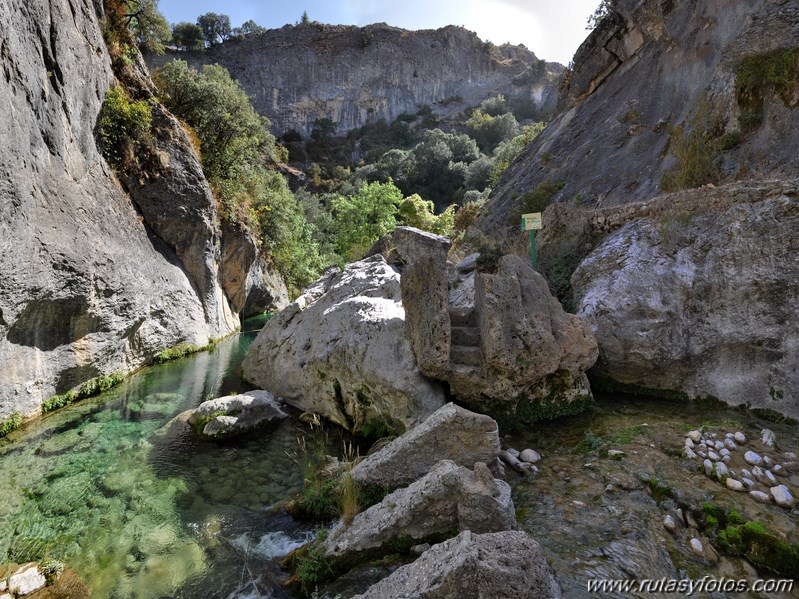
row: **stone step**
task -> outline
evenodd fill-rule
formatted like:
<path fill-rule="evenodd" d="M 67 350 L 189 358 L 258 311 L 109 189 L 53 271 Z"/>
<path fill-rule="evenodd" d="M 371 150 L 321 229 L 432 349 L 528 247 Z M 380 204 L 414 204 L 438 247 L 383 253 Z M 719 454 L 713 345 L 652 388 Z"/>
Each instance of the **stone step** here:
<path fill-rule="evenodd" d="M 452 345 L 450 352 L 450 362 L 454 364 L 459 364 L 473 366 L 480 366 L 483 361 L 483 357 L 481 348 L 469 346 Z"/>
<path fill-rule="evenodd" d="M 451 345 L 469 346 L 476 347 L 480 347 L 481 342 L 480 331 L 478 327 L 451 326 Z"/>
<path fill-rule="evenodd" d="M 451 327 L 476 327 L 478 324 L 477 313 L 473 310 L 466 311 L 456 310 L 450 310 L 449 312 Z"/>

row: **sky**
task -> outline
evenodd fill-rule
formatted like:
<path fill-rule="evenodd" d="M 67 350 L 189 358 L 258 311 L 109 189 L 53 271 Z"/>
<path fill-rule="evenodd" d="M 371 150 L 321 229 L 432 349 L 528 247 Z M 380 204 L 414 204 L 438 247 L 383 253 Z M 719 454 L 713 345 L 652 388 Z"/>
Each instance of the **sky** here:
<path fill-rule="evenodd" d="M 461 25 L 477 33 L 483 40 L 499 44 L 507 42 L 526 45 L 537 57 L 567 65 L 578 47 L 588 33 L 585 29 L 587 18 L 599 4 L 599 0 L 327 0 L 304 0 L 296 3 L 283 0 L 160 0 L 159 7 L 171 24 L 182 21 L 195 22 L 198 15 L 213 12 L 229 15 L 234 27 L 250 19 L 267 28 L 278 28 L 288 23 L 297 23 L 305 9 L 311 20 L 331 24 L 351 24 L 361 26 L 378 22 L 408 29 L 428 29 L 451 25 Z"/>

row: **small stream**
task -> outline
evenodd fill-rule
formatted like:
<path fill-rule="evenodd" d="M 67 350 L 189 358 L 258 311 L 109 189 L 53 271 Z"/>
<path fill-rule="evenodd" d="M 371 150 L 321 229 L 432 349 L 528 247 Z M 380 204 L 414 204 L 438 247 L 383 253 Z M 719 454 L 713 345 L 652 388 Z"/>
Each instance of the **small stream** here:
<path fill-rule="evenodd" d="M 0 440 L 0 563 L 35 561 L 47 556 L 64 561 L 91 588 L 93 597 L 230 597 L 289 596 L 279 583 L 273 557 L 285 554 L 308 539 L 314 532 L 271 507 L 302 487 L 302 474 L 296 461 L 297 437 L 308 429 L 291 417 L 265 435 L 219 444 L 199 441 L 190 433 L 164 433 L 162 427 L 174 416 L 212 397 L 249 389 L 241 381 L 239 364 L 262 322 L 247 321 L 244 332 L 206 352 L 141 371 L 104 395 L 63 408 Z"/>
<path fill-rule="evenodd" d="M 48 556 L 65 562 L 91 590 L 93 597 L 143 598 L 174 597 L 232 598 L 289 597 L 275 559 L 314 536 L 314 526 L 296 522 L 274 505 L 302 488 L 297 439 L 309 432 L 294 415 L 265 433 L 220 444 L 200 441 L 191 433 L 164 426 L 176 415 L 210 398 L 248 389 L 240 377 L 240 363 L 262 322 L 248 321 L 244 332 L 208 351 L 161 366 L 144 369 L 104 395 L 66 407 L 20 429 L 0 441 L 0 563 L 36 561 Z M 506 446 L 536 448 L 543 456 L 538 477 L 524 478 L 508 472 L 520 527 L 539 541 L 567 597 L 589 597 L 584 582 L 589 578 L 650 578 L 706 575 L 753 578 L 762 575 L 741 558 L 696 559 L 688 549 L 686 529 L 670 536 L 663 528 L 663 517 L 680 506 L 700 506 L 708 500 L 739 510 L 748 519 L 758 519 L 793 542 L 799 541 L 797 517 L 775 506 L 760 506 L 705 477 L 679 456 L 686 431 L 704 425 L 720 432 L 742 430 L 751 439 L 759 438 L 760 429 L 767 426 L 776 432 L 779 451 L 799 451 L 799 432 L 794 425 L 769 423 L 737 410 L 605 395 L 588 412 L 503 439 Z M 672 490 L 667 498 L 656 500 L 646 486 L 651 477 L 664 482 Z M 623 459 L 611 461 L 606 452 L 610 447 L 625 451 Z"/>

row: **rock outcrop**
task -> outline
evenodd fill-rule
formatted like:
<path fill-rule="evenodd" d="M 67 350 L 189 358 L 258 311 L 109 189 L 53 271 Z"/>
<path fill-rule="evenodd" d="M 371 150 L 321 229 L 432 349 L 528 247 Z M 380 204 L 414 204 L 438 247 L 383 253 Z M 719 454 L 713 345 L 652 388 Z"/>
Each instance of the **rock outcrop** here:
<path fill-rule="evenodd" d="M 464 28 L 451 26 L 436 30 L 408 31 L 382 24 L 361 27 L 326 25 L 313 23 L 272 30 L 240 40 L 232 40 L 201 53 L 169 52 L 165 55 L 147 57 L 152 69 L 174 59 L 181 59 L 196 67 L 215 63 L 224 66 L 253 98 L 256 110 L 271 120 L 278 134 L 294 130 L 308 137 L 317 118 L 329 118 L 337 125 L 339 134 L 385 118 L 389 123 L 404 113 L 414 114 L 425 104 L 437 115 L 455 114 L 501 93 L 514 105 L 545 115 L 554 108 L 557 82 L 563 70 L 562 65 L 541 60 L 523 46 L 492 46 Z"/>
<path fill-rule="evenodd" d="M 794 234 L 799 223 L 799 194 L 788 192 L 759 198 L 753 203 L 735 203 L 737 186 L 726 190 L 732 201 L 724 209 L 659 219 L 645 217 L 634 220 L 613 233 L 584 260 L 572 278 L 581 317 L 589 323 L 599 343 L 600 355 L 593 374 L 632 386 L 682 392 L 690 396 L 712 396 L 732 404 L 745 404 L 799 417 L 797 358 L 799 320 L 794 301 L 799 293 L 799 245 Z"/>
<path fill-rule="evenodd" d="M 696 134 L 699 153 L 683 161 L 711 160 L 716 179 L 737 179 L 750 174 L 775 177 L 790 176 L 799 168 L 799 136 L 795 66 L 787 66 L 783 77 L 776 64 L 795 65 L 795 41 L 799 36 L 799 5 L 783 0 L 702 0 L 696 3 L 653 0 L 620 0 L 614 3 L 617 10 L 601 22 L 577 51 L 572 71 L 566 74 L 559 101 L 560 112 L 505 173 L 493 192 L 480 227 L 494 238 L 511 245 L 519 215 L 529 194 L 548 195 L 555 201 L 577 202 L 587 206 L 603 206 L 648 199 L 660 192 L 662 175 L 679 163 L 679 136 Z"/>
<path fill-rule="evenodd" d="M 597 345 L 589 327 L 577 316 L 567 313 L 550 293 L 546 280 L 531 268 L 528 259 L 510 255 L 503 256 L 493 267 L 476 269 L 477 258 L 455 268 L 447 262 L 449 239 L 408 227 L 399 227 L 374 246 L 370 252 L 379 252 L 401 271 L 402 302 L 405 312 L 405 330 L 419 371 L 427 377 L 447 382 L 451 392 L 458 400 L 479 411 L 500 418 L 510 417 L 525 423 L 580 411 L 592 396 L 585 372 L 597 359 Z"/>
<path fill-rule="evenodd" d="M 384 498 L 382 502 L 357 515 L 348 527 L 340 526 L 332 530 L 323 544 L 326 557 L 341 560 L 350 560 L 382 547 L 391 541 L 401 538 L 421 541 L 455 530 L 470 530 L 477 533 L 495 532 L 514 529 L 516 525 L 515 514 L 509 484 L 494 478 L 484 463 L 476 463 L 473 470 L 461 467 L 449 460 L 442 460 L 427 474 L 407 487 L 395 491 Z"/>
<path fill-rule="evenodd" d="M 418 425 L 378 451 L 370 455 L 352 469 L 352 478 L 361 484 L 377 484 L 392 488 L 408 485 L 428 473 L 436 463 L 443 459 L 448 459 L 459 465 L 472 468 L 476 462 L 489 464 L 497 459 L 500 446 L 497 423 L 488 416 L 471 412 L 452 403 L 448 403 Z"/>
<path fill-rule="evenodd" d="M 0 130 L 4 150 L 0 156 L 0 329 L 0 420 L 16 411 L 25 416 L 37 414 L 43 401 L 98 376 L 136 369 L 162 349 L 182 343 L 201 345 L 233 331 L 240 322 L 219 266 L 222 243 L 215 204 L 196 157 L 173 117 L 155 105 L 155 154 L 160 159 L 159 177 L 143 181 L 119 181 L 98 151 L 94 131 L 103 100 L 114 78 L 101 24 L 104 18 L 102 3 L 89 0 L 11 0 L 0 5 L 0 45 L 2 57 L 0 100 L 5 108 Z M 134 200 L 123 191 L 121 183 L 129 186 Z"/>
<path fill-rule="evenodd" d="M 359 262 L 349 264 L 343 272 L 337 270 L 327 273 L 301 296 L 267 323 L 254 341 L 243 364 L 244 375 L 247 380 L 282 397 L 286 402 L 302 410 L 317 413 L 351 430 L 365 434 L 376 432 L 373 426 L 388 427 L 399 433 L 419 423 L 444 404 L 444 393 L 438 385 L 424 378 L 414 364 L 413 354 L 405 335 L 405 312 L 401 302 L 400 273 L 379 254 Z"/>
<path fill-rule="evenodd" d="M 521 531 L 511 531 L 482 534 L 465 531 L 454 538 L 433 546 L 412 563 L 401 567 L 355 599 L 383 599 L 389 597 L 423 597 L 430 599 L 501 597 L 508 599 L 559 599 L 563 594 L 538 544 Z"/>
<path fill-rule="evenodd" d="M 274 421 L 283 419 L 288 416 L 281 408 L 279 399 L 274 397 L 270 392 L 256 390 L 237 395 L 226 396 L 203 402 L 188 415 L 187 422 L 195 428 L 201 437 L 209 439 L 221 439 L 250 432 Z"/>

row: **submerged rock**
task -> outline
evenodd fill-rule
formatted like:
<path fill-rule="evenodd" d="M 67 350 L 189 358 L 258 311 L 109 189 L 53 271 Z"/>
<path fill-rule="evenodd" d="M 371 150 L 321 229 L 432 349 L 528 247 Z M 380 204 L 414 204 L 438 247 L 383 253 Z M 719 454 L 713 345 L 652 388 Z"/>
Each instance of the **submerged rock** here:
<path fill-rule="evenodd" d="M 395 538 L 408 538 L 420 542 L 432 536 L 443 534 L 453 530 L 471 530 L 478 533 L 503 531 L 515 528 L 515 516 L 510 487 L 505 482 L 494 479 L 485 464 L 477 463 L 472 470 L 458 466 L 450 460 L 442 460 L 425 476 L 405 488 L 401 488 L 386 496 L 382 501 L 356 516 L 348 527 L 340 526 L 332 530 L 323 544 L 326 556 L 336 558 L 353 557 L 371 550 L 378 550 Z"/>
<path fill-rule="evenodd" d="M 350 430 L 364 433 L 401 432 L 419 423 L 445 403 L 441 386 L 424 378 L 417 367 L 405 332 L 405 312 L 401 303 L 400 273 L 379 254 L 365 260 L 348 265 L 344 271 L 330 271 L 294 302 L 267 322 L 253 343 L 243 363 L 243 372 L 247 380 L 282 397 L 288 403 L 304 411 L 315 412 Z"/>
<path fill-rule="evenodd" d="M 188 417 L 188 423 L 192 425 L 203 438 L 218 439 L 233 436 L 251 431 L 272 421 L 284 419 L 288 416 L 280 407 L 280 400 L 267 391 L 254 390 L 241 394 L 222 397 L 204 402 L 194 409 Z"/>
<path fill-rule="evenodd" d="M 357 599 L 384 599 L 388 597 L 423 597 L 430 599 L 501 597 L 511 599 L 543 598 L 556 599 L 561 597 L 561 590 L 538 544 L 523 532 L 515 531 L 481 534 L 465 531 L 454 538 L 432 547 L 413 563 L 401 567 L 388 577 L 369 588 L 363 595 L 357 595 Z"/>
<path fill-rule="evenodd" d="M 477 461 L 488 465 L 497 458 L 500 446 L 497 423 L 489 417 L 469 411 L 449 402 L 420 424 L 365 459 L 352 469 L 352 477 L 360 483 L 385 485 L 391 488 L 408 485 L 426 474 L 442 459 L 451 460 L 458 465 L 472 469 Z"/>

